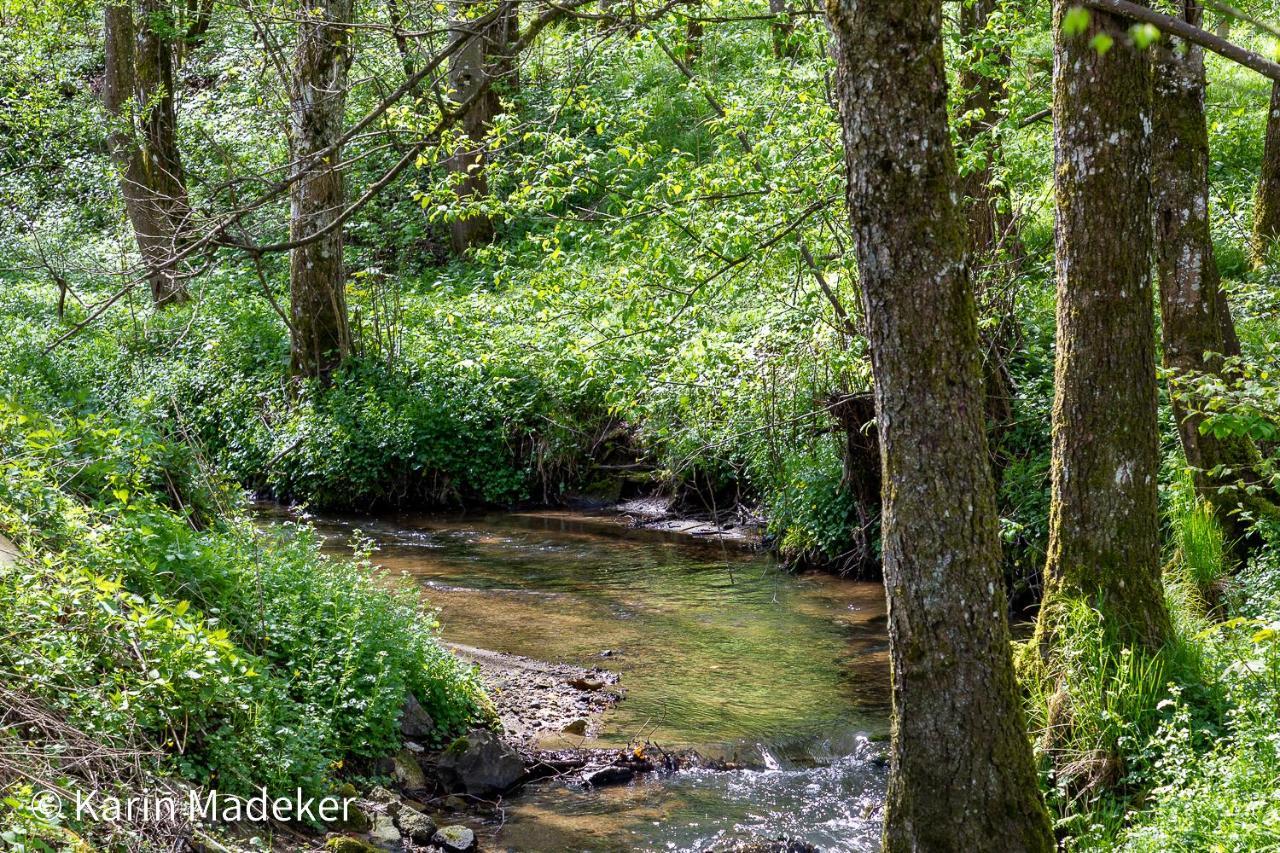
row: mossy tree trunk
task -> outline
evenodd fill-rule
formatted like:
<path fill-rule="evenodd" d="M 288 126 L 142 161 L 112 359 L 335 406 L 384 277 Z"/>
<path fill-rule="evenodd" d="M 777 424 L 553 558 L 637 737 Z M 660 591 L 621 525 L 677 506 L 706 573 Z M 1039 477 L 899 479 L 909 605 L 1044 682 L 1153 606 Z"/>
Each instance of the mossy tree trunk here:
<path fill-rule="evenodd" d="M 465 139 L 447 162 L 447 169 L 454 174 L 455 192 L 460 201 L 467 203 L 488 195 L 485 161 L 484 139 L 501 106 L 500 94 L 503 90 L 511 92 L 518 86 L 516 59 L 512 54 L 512 46 L 518 35 L 518 7 L 514 0 L 456 0 L 453 4 L 453 39 L 466 39 L 466 43 L 451 55 L 449 68 L 450 96 L 454 103 L 469 103 L 460 122 Z M 490 241 L 495 233 L 489 215 L 477 212 L 451 222 L 451 242 L 453 250 L 459 254 L 474 246 Z M 486 19 L 487 15 L 496 8 L 497 16 Z"/>
<path fill-rule="evenodd" d="M 1280 82 L 1273 82 L 1267 122 L 1262 166 L 1256 196 L 1253 247 L 1256 260 L 1260 263 L 1265 259 L 1272 243 L 1280 238 Z"/>
<path fill-rule="evenodd" d="M 958 175 L 949 135 L 941 32 L 942 0 L 829 0 L 827 13 L 832 35 L 847 168 L 849 210 L 856 245 L 876 390 L 876 408 L 883 473 L 883 540 L 885 581 L 889 604 L 894 719 L 884 841 L 888 851 L 989 849 L 995 838 L 1003 850 L 1051 851 L 1055 844 L 1040 796 L 1011 659 L 994 495 L 983 422 L 983 391 L 974 299 L 966 258 L 968 235 L 958 196 Z"/>
<path fill-rule="evenodd" d="M 173 89 L 173 26 L 167 6 L 159 0 L 141 0 L 136 12 L 128 2 L 106 6 L 104 17 L 106 64 L 103 86 L 103 103 L 111 117 L 110 147 L 118 170 L 121 195 L 145 268 L 153 302 L 157 307 L 183 301 L 189 297 L 173 260 L 181 244 L 189 213 L 185 177 L 177 143 L 177 125 Z"/>
<path fill-rule="evenodd" d="M 343 229 L 333 225 L 345 205 L 344 179 L 340 170 L 341 150 L 335 147 L 343 135 L 349 65 L 352 58 L 351 33 L 347 25 L 352 21 L 354 0 L 301 0 L 291 101 L 290 143 L 293 160 L 305 172 L 291 187 L 290 241 L 309 240 L 292 251 L 290 271 L 291 362 L 293 375 L 326 380 L 352 351 L 345 295 L 345 269 L 343 259 Z"/>
<path fill-rule="evenodd" d="M 1170 397 L 1184 453 L 1194 473 L 1196 489 L 1211 505 L 1229 540 L 1240 543 L 1242 556 L 1246 551 L 1247 520 L 1240 515 L 1280 517 L 1280 512 L 1266 495 L 1270 490 L 1257 472 L 1259 453 L 1247 437 L 1220 438 L 1200 432 L 1202 401 L 1195 399 L 1179 380 L 1205 373 L 1222 374 L 1223 358 L 1240 352 L 1226 297 L 1222 290 L 1210 233 L 1208 168 L 1209 152 L 1204 103 L 1206 83 L 1203 50 L 1193 45 L 1173 44 L 1156 48 L 1154 55 L 1154 87 L 1153 197 L 1157 268 L 1162 319 L 1164 364 L 1173 374 Z M 1186 2 L 1182 12 L 1187 21 L 1198 26 L 1203 13 L 1198 3 Z M 1263 486 L 1262 492 L 1237 486 Z"/>
<path fill-rule="evenodd" d="M 1149 56 L 1128 41 L 1128 22 L 1095 9 L 1085 33 L 1071 36 L 1063 31 L 1064 18 L 1074 0 L 1054 0 L 1054 76 L 1057 320 L 1049 548 L 1037 635 L 1042 649 L 1049 653 L 1066 603 L 1079 599 L 1100 610 L 1119 640 L 1157 648 L 1170 630 L 1162 593 L 1157 495 L 1158 447 L 1154 328 L 1149 260 L 1151 251 L 1150 171 L 1151 71 Z M 1100 53 L 1091 43 L 1098 34 L 1112 38 L 1112 47 Z"/>

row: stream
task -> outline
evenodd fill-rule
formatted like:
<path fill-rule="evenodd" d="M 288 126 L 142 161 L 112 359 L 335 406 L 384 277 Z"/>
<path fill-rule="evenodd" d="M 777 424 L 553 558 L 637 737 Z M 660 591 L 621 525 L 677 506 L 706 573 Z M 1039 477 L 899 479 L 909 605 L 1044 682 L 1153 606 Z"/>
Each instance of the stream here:
<path fill-rule="evenodd" d="M 763 769 L 726 771 L 688 770 L 665 776 L 651 775 L 624 786 L 589 790 L 566 783 L 537 784 L 507 799 L 503 822 L 484 834 L 485 848 L 525 851 L 701 850 L 718 843 L 787 836 L 833 851 L 878 849 L 879 812 L 886 772 L 875 759 L 888 727 L 887 646 L 883 587 L 817 575 L 795 576 L 779 571 L 772 559 L 734 544 L 626 528 L 613 517 L 558 512 L 469 516 L 312 517 L 334 552 L 345 550 L 355 529 L 376 542 L 375 562 L 414 577 L 439 615 L 447 641 L 551 661 L 607 668 L 620 674 L 625 699 L 605 714 L 595 739 L 570 738 L 573 745 L 608 746 L 647 740 L 666 748 L 682 746 Z"/>

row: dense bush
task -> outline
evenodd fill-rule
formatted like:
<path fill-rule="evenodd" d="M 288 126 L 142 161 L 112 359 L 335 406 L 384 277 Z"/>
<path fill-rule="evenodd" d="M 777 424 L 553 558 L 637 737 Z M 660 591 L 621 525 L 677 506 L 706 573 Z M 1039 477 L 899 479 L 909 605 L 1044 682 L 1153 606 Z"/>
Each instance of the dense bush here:
<path fill-rule="evenodd" d="M 366 563 L 322 556 L 314 533 L 300 525 L 259 531 L 246 516 L 238 493 L 200 474 L 188 452 L 146 430 L 97 414 L 42 416 L 16 401 L 0 406 L 0 527 L 18 544 L 23 558 L 0 569 L 0 624 L 7 626 L 0 661 L 9 688 L 40 698 L 82 730 L 105 740 L 125 736 L 163 748 L 168 769 L 231 794 L 257 789 L 322 791 L 345 760 L 385 755 L 399 745 L 398 715 L 407 694 L 414 693 L 435 719 L 441 739 L 483 715 L 486 704 L 474 676 L 438 645 L 434 621 L 412 589 L 401 589 Z"/>

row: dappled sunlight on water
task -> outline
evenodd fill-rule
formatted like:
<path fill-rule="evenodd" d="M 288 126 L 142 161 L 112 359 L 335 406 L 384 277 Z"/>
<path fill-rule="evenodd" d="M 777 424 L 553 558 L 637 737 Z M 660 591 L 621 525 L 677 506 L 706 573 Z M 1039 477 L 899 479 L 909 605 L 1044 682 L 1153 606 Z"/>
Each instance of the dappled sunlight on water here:
<path fill-rule="evenodd" d="M 734 545 L 625 529 L 614 520 L 553 512 L 473 517 L 412 516 L 316 519 L 317 526 L 337 549 L 358 529 L 377 543 L 376 563 L 414 577 L 441 615 L 444 636 L 453 642 L 548 660 L 603 667 L 620 672 L 627 699 L 604 717 L 598 744 L 622 744 L 643 738 L 667 747 L 689 747 L 770 769 L 755 771 L 688 771 L 597 791 L 562 785 L 538 786 L 514 798 L 494 842 L 518 850 L 698 849 L 719 839 L 790 835 L 832 850 L 874 850 L 879 825 L 874 814 L 885 780 L 867 738 L 882 737 L 887 729 L 887 647 L 883 587 L 822 576 L 795 577 L 778 571 L 772 560 Z"/>

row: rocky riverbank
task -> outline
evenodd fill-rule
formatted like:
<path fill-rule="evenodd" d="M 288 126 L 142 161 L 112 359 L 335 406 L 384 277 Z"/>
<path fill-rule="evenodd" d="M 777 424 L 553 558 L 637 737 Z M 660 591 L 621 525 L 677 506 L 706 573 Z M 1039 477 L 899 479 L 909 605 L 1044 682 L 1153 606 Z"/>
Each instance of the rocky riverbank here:
<path fill-rule="evenodd" d="M 501 722 L 501 732 L 475 729 L 437 753 L 426 750 L 412 738 L 428 735 L 430 721 L 423 719 L 415 701 L 408 702 L 402 723 L 407 745 L 375 769 L 395 784 L 346 793 L 357 796 L 358 813 L 351 824 L 333 828 L 324 841 L 324 848 L 335 853 L 446 851 L 457 853 L 477 849 L 477 838 L 502 817 L 504 796 L 526 784 L 553 777 L 583 785 L 619 784 L 659 767 L 641 747 L 624 750 L 593 748 L 582 745 L 597 731 L 599 715 L 621 699 L 618 675 L 605 669 L 556 664 L 460 645 L 450 646 L 456 655 L 476 666 Z"/>
<path fill-rule="evenodd" d="M 731 765 L 688 752 L 667 752 L 651 744 L 634 744 L 622 749 L 590 746 L 592 736 L 598 729 L 600 715 L 623 697 L 617 674 L 601 667 L 587 668 L 552 663 L 455 644 L 456 655 L 476 665 L 498 713 L 502 733 L 476 728 L 438 753 L 427 750 L 411 738 L 422 735 L 427 724 L 413 700 L 407 705 L 402 724 L 406 738 L 405 748 L 375 769 L 394 784 L 359 791 L 349 787 L 345 793 L 357 799 L 352 821 L 329 832 L 321 844 L 330 853 L 436 853 L 464 853 L 479 849 L 479 841 L 502 822 L 504 797 L 526 785 L 554 781 L 582 786 L 622 785 L 645 773 L 670 772 L 693 766 L 732 770 Z M 759 846 L 723 849 L 808 851 L 815 849 L 786 840 Z"/>

